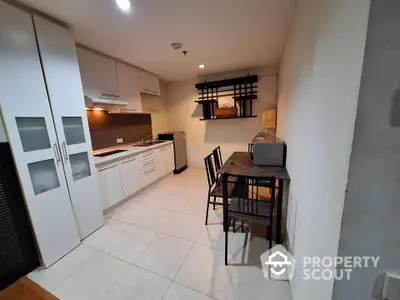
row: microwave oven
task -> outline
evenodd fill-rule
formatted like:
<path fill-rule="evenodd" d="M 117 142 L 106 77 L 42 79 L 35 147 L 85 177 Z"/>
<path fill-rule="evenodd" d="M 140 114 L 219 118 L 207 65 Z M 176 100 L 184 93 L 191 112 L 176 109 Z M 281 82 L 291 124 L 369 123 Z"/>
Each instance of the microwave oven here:
<path fill-rule="evenodd" d="M 251 154 L 253 161 L 255 165 L 268 166 L 277 166 L 284 167 L 286 164 L 286 144 L 278 138 L 274 137 L 258 137 L 253 140 L 251 146 Z"/>

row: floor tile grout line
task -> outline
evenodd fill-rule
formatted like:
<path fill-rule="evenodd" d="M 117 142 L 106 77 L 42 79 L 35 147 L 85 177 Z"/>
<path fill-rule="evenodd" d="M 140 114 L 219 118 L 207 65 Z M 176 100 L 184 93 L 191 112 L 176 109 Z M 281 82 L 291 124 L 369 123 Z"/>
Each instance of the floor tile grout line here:
<path fill-rule="evenodd" d="M 166 291 L 162 299 L 164 298 L 169 289 L 173 282 L 174 283 L 175 283 L 183 286 L 187 288 L 202 294 L 214 299 L 218 300 L 218 299 L 201 291 L 195 289 L 189 286 L 187 286 L 179 282 L 175 281 L 175 278 L 186 259 L 192 249 L 194 245 L 194 242 L 184 259 L 176 273 L 173 279 L 171 279 L 156 273 L 145 268 L 134 264 L 134 263 L 129 262 L 108 253 L 104 252 L 101 250 L 94 248 L 93 249 L 98 251 L 113 258 L 117 259 L 130 265 L 138 268 L 145 271 L 157 276 L 165 279 L 169 281 L 170 285 Z M 120 276 L 117 280 L 117 282 L 120 278 Z M 128 267 L 127 271 L 129 269 L 129 265 Z M 101 297 L 104 297 L 105 293 L 104 295 Z M 127 272 L 126 270 L 124 273 Z"/>
<path fill-rule="evenodd" d="M 185 285 L 176 281 L 175 280 L 175 279 L 179 272 L 186 260 L 193 248 L 195 244 L 194 242 L 183 260 L 176 273 L 175 274 L 174 278 L 172 279 L 172 283 L 173 282 L 195 291 L 207 296 L 213 299 L 219 300 L 217 298 L 213 297 L 210 295 L 206 294 L 201 291 L 199 291 L 191 287 Z"/>
<path fill-rule="evenodd" d="M 169 290 L 170 289 L 173 282 L 174 281 L 170 281 L 169 285 L 164 294 L 160 300 L 163 300 L 167 294 Z"/>
<path fill-rule="evenodd" d="M 88 246 L 95 250 L 101 253 L 109 256 L 116 259 L 126 263 L 130 266 L 133 266 L 150 273 L 154 275 L 156 275 L 162 278 L 167 279 L 167 280 L 172 282 L 172 279 L 166 277 L 156 273 L 153 271 L 149 270 L 145 268 L 135 264 L 113 255 L 109 253 L 105 252 L 102 250 L 94 248 L 90 246 Z"/>
<path fill-rule="evenodd" d="M 215 297 L 198 290 L 192 287 L 186 285 L 182 283 L 175 281 L 173 281 L 171 282 L 182 286 L 199 293 L 213 299 L 218 300 L 219 300 L 219 299 Z"/>
<path fill-rule="evenodd" d="M 185 239 L 181 237 L 175 236 L 161 231 L 157 231 L 153 229 L 147 228 L 149 227 L 145 227 L 135 224 L 133 224 L 122 221 L 116 220 L 117 221 L 124 224 L 129 225 L 128 228 L 124 229 L 121 233 L 126 231 L 129 227 L 134 226 L 138 228 L 151 231 L 157 234 L 161 234 L 165 235 L 182 240 L 192 243 L 195 243 L 195 241 Z M 89 246 L 90 245 L 84 244 L 85 245 Z M 201 233 L 200 231 L 199 235 Z M 107 246 L 109 245 L 108 243 Z"/>
<path fill-rule="evenodd" d="M 189 254 L 192 250 L 194 246 L 194 244 L 193 242 L 189 250 L 185 256 L 185 258 L 183 259 L 181 264 L 180 265 L 173 278 L 172 281 L 174 281 L 182 266 L 186 260 Z"/>
<path fill-rule="evenodd" d="M 126 231 L 130 226 L 134 226 L 139 228 L 151 231 L 157 234 L 162 234 L 175 238 L 192 243 L 204 246 L 209 248 L 224 251 L 220 249 L 219 249 L 214 246 L 208 245 L 202 244 L 204 243 L 197 242 L 198 237 L 200 236 L 201 232 L 204 228 L 202 228 L 194 241 L 185 239 L 181 237 L 175 236 L 164 232 L 151 229 L 147 227 L 143 227 L 137 224 L 133 224 L 126 222 L 118 220 L 112 219 L 118 222 L 123 223 L 129 225 L 126 229 L 124 229 L 121 233 Z M 218 223 L 216 224 L 211 224 L 205 225 L 203 226 L 214 225 L 221 225 L 221 226 L 223 225 Z"/>
<path fill-rule="evenodd" d="M 86 262 L 81 265 L 75 270 L 72 272 L 62 280 L 53 287 L 52 290 L 53 291 L 62 283 L 66 280 L 76 272 L 79 270 L 85 265 L 94 259 L 94 256 L 93 256 L 89 258 Z M 95 249 L 87 245 L 84 245 L 92 249 L 96 250 L 98 249 Z M 75 247 L 74 251 L 76 249 Z M 67 256 L 69 254 L 68 252 Z"/>
<path fill-rule="evenodd" d="M 122 277 L 124 275 L 128 272 L 130 266 L 128 265 L 125 271 L 123 272 L 122 273 L 109 287 L 99 299 L 99 300 L 103 299 L 105 295 L 109 292 L 112 287 L 115 286 Z"/>

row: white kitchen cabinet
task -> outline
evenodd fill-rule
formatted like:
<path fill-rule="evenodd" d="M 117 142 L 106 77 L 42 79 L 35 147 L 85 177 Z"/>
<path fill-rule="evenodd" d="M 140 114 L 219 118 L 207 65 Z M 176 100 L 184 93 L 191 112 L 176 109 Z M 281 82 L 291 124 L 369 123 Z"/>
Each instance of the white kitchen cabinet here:
<path fill-rule="evenodd" d="M 150 167 L 140 170 L 140 178 L 141 188 L 145 188 L 156 180 L 157 180 L 157 171 L 156 166 L 155 164 Z"/>
<path fill-rule="evenodd" d="M 156 175 L 157 179 L 167 174 L 167 170 L 166 151 L 166 147 L 161 147 L 157 149 L 156 150 Z"/>
<path fill-rule="evenodd" d="M 119 98 L 119 93 L 117 69 L 115 60 L 83 48 L 77 48 L 78 57 L 84 92 L 86 96 Z"/>
<path fill-rule="evenodd" d="M 120 170 L 118 163 L 114 163 L 104 166 L 98 167 L 98 178 L 100 189 L 101 199 L 103 210 L 105 210 L 122 200 L 124 198 L 123 191 L 121 183 Z"/>
<path fill-rule="evenodd" d="M 0 86 L 1 94 L 0 101 L 3 120 L 15 160 L 21 185 L 40 254 L 45 266 L 49 266 L 80 244 L 80 240 L 71 205 L 61 154 L 45 84 L 31 15 L 0 1 L 0 63 L 1 67 L 0 78 Z M 63 83 L 68 86 L 70 77 Z M 57 44 L 57 38 L 53 42 Z"/>
<path fill-rule="evenodd" d="M 91 140 L 84 102 L 82 86 L 75 45 L 72 35 L 67 29 L 44 19 L 34 16 L 34 21 L 39 49 L 42 61 L 42 65 L 46 83 L 59 145 L 61 145 L 62 158 L 70 196 L 81 240 L 105 224 L 101 204 L 97 176 L 94 163 Z"/>
<path fill-rule="evenodd" d="M 142 104 L 142 111 L 148 113 L 155 113 L 165 111 L 165 103 L 163 103 L 161 97 L 159 96 L 154 95 L 150 94 L 142 94 L 141 98 Z"/>
<path fill-rule="evenodd" d="M 156 76 L 152 74 L 145 71 L 140 71 L 139 76 L 140 89 L 142 93 L 145 93 L 155 95 L 160 95 L 160 85 L 159 78 Z"/>
<path fill-rule="evenodd" d="M 146 151 L 139 154 L 139 164 L 140 174 L 141 184 L 141 188 L 143 188 L 147 186 L 157 179 L 157 171 L 156 167 L 157 149 L 151 149 L 153 150 Z"/>
<path fill-rule="evenodd" d="M 141 188 L 141 183 L 139 171 L 139 167 L 138 156 L 130 157 L 122 161 L 121 160 L 120 168 L 121 180 L 123 192 L 123 198 L 130 196 Z"/>
<path fill-rule="evenodd" d="M 134 112 L 138 113 L 142 112 L 142 104 L 140 92 L 139 79 L 139 70 L 133 67 L 123 63 L 117 62 L 118 81 L 119 87 L 119 99 L 128 102 L 128 105 L 120 108 L 121 112 Z"/>
<path fill-rule="evenodd" d="M 166 146 L 166 172 L 168 173 L 172 172 L 175 168 L 174 150 L 173 145 L 174 144 L 170 144 Z"/>

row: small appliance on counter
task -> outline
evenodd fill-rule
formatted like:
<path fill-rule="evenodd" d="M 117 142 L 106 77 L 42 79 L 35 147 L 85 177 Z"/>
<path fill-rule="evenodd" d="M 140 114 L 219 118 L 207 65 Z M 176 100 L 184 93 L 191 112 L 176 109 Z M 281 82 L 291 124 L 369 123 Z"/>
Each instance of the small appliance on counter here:
<path fill-rule="evenodd" d="M 158 134 L 158 139 L 161 140 L 170 140 L 174 141 L 174 157 L 175 165 L 174 174 L 178 174 L 184 171 L 187 167 L 187 160 L 186 139 L 185 132 L 166 132 L 168 133 L 164 133 Z"/>
<path fill-rule="evenodd" d="M 273 136 L 269 136 L 264 132 L 259 132 L 253 139 L 251 145 L 251 156 L 253 160 L 255 165 L 272 166 L 277 166 L 284 167 L 286 164 L 286 144 L 279 139 Z"/>

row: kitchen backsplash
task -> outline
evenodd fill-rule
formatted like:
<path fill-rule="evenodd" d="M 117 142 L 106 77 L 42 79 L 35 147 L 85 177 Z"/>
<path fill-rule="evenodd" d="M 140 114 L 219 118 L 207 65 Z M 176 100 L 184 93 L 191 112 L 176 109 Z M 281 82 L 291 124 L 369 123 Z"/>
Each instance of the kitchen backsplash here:
<path fill-rule="evenodd" d="M 93 150 L 97 150 L 101 149 L 140 141 L 142 138 L 146 138 L 152 135 L 151 114 L 110 114 L 106 111 L 87 110 L 87 114 L 92 143 Z M 117 139 L 123 139 L 123 143 L 117 143 Z"/>

